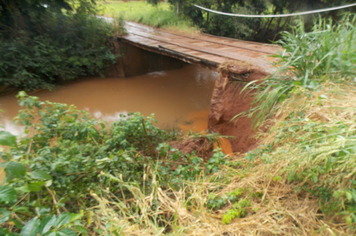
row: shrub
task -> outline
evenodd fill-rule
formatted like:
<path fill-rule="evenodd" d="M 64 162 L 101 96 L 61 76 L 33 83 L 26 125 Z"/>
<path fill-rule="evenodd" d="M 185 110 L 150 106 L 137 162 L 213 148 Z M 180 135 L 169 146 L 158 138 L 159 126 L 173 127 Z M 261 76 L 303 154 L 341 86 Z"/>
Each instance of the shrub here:
<path fill-rule="evenodd" d="M 8 86 L 20 88 L 27 90 L 41 89 L 51 89 L 56 82 L 70 80 L 86 75 L 102 75 L 104 69 L 114 62 L 116 58 L 111 49 L 108 40 L 114 33 L 113 26 L 95 17 L 95 7 L 92 3 L 85 0 L 80 1 L 75 8 L 65 1 L 50 1 L 46 8 L 35 1 L 28 1 L 20 0 L 0 4 L 0 86 Z"/>
<path fill-rule="evenodd" d="M 19 92 L 19 104 L 24 108 L 16 119 L 25 129 L 26 136 L 19 138 L 16 142 L 16 137 L 4 131 L 0 132 L 0 145 L 13 146 L 10 150 L 0 153 L 3 160 L 2 166 L 5 170 L 6 176 L 4 183 L 0 187 L 0 222 L 4 227 L 0 234 L 27 232 L 28 227 L 37 233 L 46 235 L 55 232 L 74 232 L 86 234 L 81 231 L 86 224 L 84 219 L 89 217 L 92 207 L 96 206 L 99 197 L 107 197 L 117 204 L 125 202 L 125 214 L 136 215 L 142 206 L 139 202 L 143 200 L 153 192 L 157 192 L 161 188 L 181 189 L 186 181 L 193 181 L 208 172 L 218 171 L 219 163 L 225 163 L 219 150 L 215 151 L 213 162 L 203 164 L 201 158 L 193 154 L 184 156 L 179 150 L 171 148 L 167 143 L 170 139 L 175 139 L 175 134 L 161 130 L 153 125 L 154 120 L 152 116 L 146 119 L 139 113 L 131 114 L 110 125 L 92 118 L 84 111 L 79 111 L 73 106 L 57 103 L 39 101 L 37 97 L 29 97 L 23 92 Z M 146 210 L 151 211 L 159 207 L 158 199 L 156 195 L 153 200 Z M 152 221 L 164 219 L 165 215 L 159 212 Z M 48 231 L 42 232 L 43 227 L 48 224 Z M 13 226 L 11 222 L 25 222 Z M 134 197 L 138 201 L 125 201 Z M 74 211 L 78 214 L 69 214 Z M 98 222 L 104 222 L 100 218 Z"/>

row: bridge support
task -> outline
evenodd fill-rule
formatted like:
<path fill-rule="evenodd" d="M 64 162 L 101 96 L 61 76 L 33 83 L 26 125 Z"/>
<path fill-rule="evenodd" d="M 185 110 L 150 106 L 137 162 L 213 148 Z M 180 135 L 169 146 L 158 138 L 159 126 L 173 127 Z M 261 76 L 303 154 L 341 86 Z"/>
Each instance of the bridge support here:
<path fill-rule="evenodd" d="M 148 51 L 134 46 L 130 44 L 123 42 L 119 39 L 113 42 L 114 47 L 116 55 L 120 55 L 118 56 L 116 64 L 111 68 L 110 72 L 111 76 L 116 77 L 127 77 L 136 76 L 152 72 L 158 71 L 178 69 L 182 68 L 185 63 L 180 60 L 167 56 Z"/>

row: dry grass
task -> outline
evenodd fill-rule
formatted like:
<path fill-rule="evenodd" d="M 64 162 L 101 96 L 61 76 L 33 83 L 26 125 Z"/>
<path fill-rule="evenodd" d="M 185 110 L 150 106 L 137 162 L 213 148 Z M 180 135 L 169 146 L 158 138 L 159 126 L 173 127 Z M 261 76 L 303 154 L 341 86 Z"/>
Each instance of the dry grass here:
<path fill-rule="evenodd" d="M 109 191 L 101 195 L 91 194 L 99 204 L 93 211 L 93 228 L 100 228 L 107 232 L 119 232 L 123 235 L 219 235 L 350 235 L 356 232 L 339 218 L 322 214 L 318 197 L 300 189 L 310 180 L 287 182 L 287 173 L 291 167 L 302 172 L 311 165 L 317 165 L 321 157 L 311 162 L 306 161 L 304 152 L 298 147 L 299 141 L 293 138 L 275 142 L 276 133 L 280 127 L 284 126 L 289 114 L 294 111 L 303 111 L 310 120 L 331 126 L 340 121 L 354 125 L 355 117 L 356 91 L 348 86 L 339 86 L 329 82 L 324 85 L 324 90 L 314 94 L 314 100 L 305 95 L 302 90 L 296 91 L 294 96 L 282 105 L 271 134 L 264 136 L 266 144 L 274 145 L 275 151 L 271 153 L 274 159 L 267 161 L 261 157 L 251 161 L 244 160 L 242 155 L 232 157 L 229 163 L 241 163 L 232 168 L 227 166 L 213 176 L 201 176 L 194 182 L 185 182 L 184 187 L 179 190 L 167 189 L 161 189 L 154 168 L 147 168 L 145 176 L 154 180 L 149 194 L 144 194 L 138 187 L 125 183 L 112 176 L 110 177 L 123 185 L 134 195 L 132 199 L 120 200 L 114 197 Z M 248 208 L 246 217 L 232 220 L 230 224 L 222 224 L 222 218 L 225 212 L 232 207 L 229 203 L 220 209 L 208 210 L 207 205 L 209 194 L 213 192 L 217 196 L 222 196 L 237 189 L 245 189 L 244 196 L 254 193 L 262 193 L 259 197 L 249 197 L 252 206 Z M 335 180 L 340 173 L 343 178 L 353 172 L 336 173 L 343 166 L 339 165 L 330 175 L 326 174 L 321 180 L 329 184 L 338 183 L 331 187 L 339 187 L 343 179 Z M 327 153 L 325 145 L 315 152 Z M 321 101 L 317 98 L 325 94 L 328 98 Z M 322 181 L 313 185 L 323 185 Z M 133 205 L 137 208 L 132 210 Z"/>
<path fill-rule="evenodd" d="M 146 198 L 139 189 L 131 186 L 130 191 L 136 196 L 127 202 L 117 201 L 92 194 L 99 204 L 94 214 L 96 224 L 94 228 L 105 228 L 110 221 L 112 229 L 106 230 L 108 234 L 112 230 L 119 230 L 124 235 L 160 235 L 169 232 L 173 235 L 282 235 L 335 235 L 346 234 L 342 227 L 328 223 L 319 213 L 318 199 L 308 194 L 295 193 L 295 186 L 283 182 L 273 181 L 274 175 L 287 163 L 283 163 L 273 167 L 277 170 L 271 175 L 270 166 L 261 164 L 251 169 L 249 174 L 241 178 L 242 170 L 225 169 L 229 183 L 223 186 L 215 183 L 211 183 L 209 179 L 202 179 L 193 183 L 186 183 L 186 187 L 180 191 L 164 190 L 157 187 Z M 236 219 L 228 225 L 223 225 L 221 221 L 224 210 L 215 211 L 211 212 L 205 208 L 209 193 L 219 187 L 224 187 L 215 193 L 222 195 L 237 188 L 248 188 L 252 192 L 264 192 L 263 199 L 255 198 L 252 202 L 251 209 L 257 208 L 257 212 L 241 219 Z M 134 201 L 139 210 L 136 215 L 126 214 L 129 201 Z M 159 216 L 163 216 L 167 219 L 173 217 L 167 228 L 159 227 L 159 222 L 155 222 Z M 152 210 L 152 200 L 157 200 L 160 205 L 156 210 Z"/>

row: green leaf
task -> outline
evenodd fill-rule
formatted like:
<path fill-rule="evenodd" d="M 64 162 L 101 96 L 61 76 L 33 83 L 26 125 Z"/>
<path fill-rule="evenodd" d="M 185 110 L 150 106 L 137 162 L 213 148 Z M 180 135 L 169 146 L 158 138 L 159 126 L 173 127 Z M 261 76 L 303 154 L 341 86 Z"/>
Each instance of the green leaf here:
<path fill-rule="evenodd" d="M 277 176 L 273 178 L 273 181 L 282 181 L 282 177 L 281 176 Z"/>
<path fill-rule="evenodd" d="M 76 228 L 74 229 L 77 231 L 83 234 L 83 235 L 87 235 L 88 234 L 88 230 L 84 227 L 79 225 L 76 225 L 72 227 Z"/>
<path fill-rule="evenodd" d="M 52 185 L 53 181 L 51 180 L 49 180 L 45 182 L 45 186 L 48 187 Z"/>
<path fill-rule="evenodd" d="M 43 235 L 49 231 L 51 227 L 55 225 L 56 220 L 56 216 L 54 215 L 50 216 L 48 216 L 44 217 L 44 218 L 41 222 L 40 226 L 39 227 L 39 232 L 42 236 Z"/>
<path fill-rule="evenodd" d="M 65 228 L 56 233 L 59 233 L 60 236 L 78 236 L 78 235 L 74 230 L 67 228 Z"/>
<path fill-rule="evenodd" d="M 10 202 L 16 199 L 17 197 L 17 195 L 15 189 L 9 186 L 0 186 L 0 201 L 6 202 Z"/>
<path fill-rule="evenodd" d="M 16 188 L 17 191 L 26 192 L 26 193 L 29 192 L 37 192 L 42 190 L 42 188 L 45 184 L 46 183 L 41 181 L 39 182 L 35 182 L 23 185 L 23 186 Z"/>
<path fill-rule="evenodd" d="M 17 191 L 26 192 L 24 193 L 30 192 L 31 192 L 31 191 L 28 185 L 26 184 L 22 186 L 16 188 Z"/>
<path fill-rule="evenodd" d="M 0 225 L 8 220 L 10 215 L 12 214 L 12 212 L 7 210 L 4 208 L 0 208 L 0 217 L 1 215 L 0 221 Z"/>
<path fill-rule="evenodd" d="M 317 183 L 318 181 L 318 177 L 317 176 L 313 174 L 312 176 L 311 176 L 314 183 Z"/>
<path fill-rule="evenodd" d="M 21 232 L 21 236 L 37 236 L 38 232 L 39 234 L 40 219 L 39 221 L 38 217 L 35 217 L 26 223 L 26 224 L 23 228 Z"/>
<path fill-rule="evenodd" d="M 35 171 L 31 172 L 31 176 L 36 179 L 47 180 L 53 179 L 52 178 L 46 171 L 40 170 L 39 171 Z"/>
<path fill-rule="evenodd" d="M 350 192 L 346 192 L 346 196 L 347 200 L 351 202 L 352 198 L 352 194 Z"/>
<path fill-rule="evenodd" d="M 66 224 L 70 222 L 71 217 L 71 213 L 63 213 L 59 215 L 57 219 L 55 224 L 56 226 L 56 228 L 62 227 L 61 226 Z"/>
<path fill-rule="evenodd" d="M 352 218 L 349 216 L 347 216 L 346 219 L 347 224 L 351 225 L 352 223 Z"/>
<path fill-rule="evenodd" d="M 10 162 L 5 165 L 6 178 L 23 178 L 26 174 L 26 167 L 20 163 L 16 162 Z"/>
<path fill-rule="evenodd" d="M 9 146 L 15 146 L 16 144 L 16 136 L 6 131 L 0 131 L 0 145 Z"/>
<path fill-rule="evenodd" d="M 84 214 L 82 210 L 81 210 L 80 214 L 71 213 L 70 223 L 71 222 L 75 222 L 73 221 L 80 220 L 83 216 Z"/>
<path fill-rule="evenodd" d="M 33 192 L 37 192 L 42 190 L 42 186 L 46 185 L 45 184 L 45 182 L 36 182 L 28 184 L 28 186 L 29 190 Z"/>

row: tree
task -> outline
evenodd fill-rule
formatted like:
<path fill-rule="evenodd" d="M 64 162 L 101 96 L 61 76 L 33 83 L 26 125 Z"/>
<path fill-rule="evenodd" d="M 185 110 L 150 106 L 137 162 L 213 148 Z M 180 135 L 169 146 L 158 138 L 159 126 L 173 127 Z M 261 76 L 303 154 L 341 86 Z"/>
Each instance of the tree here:
<path fill-rule="evenodd" d="M 250 14 L 281 14 L 297 12 L 318 9 L 341 5 L 354 2 L 351 0 L 343 0 L 345 1 L 336 0 L 250 0 L 167 0 L 176 10 L 178 14 L 182 14 L 192 19 L 195 24 L 201 28 L 203 32 L 224 36 L 257 41 L 268 42 L 276 39 L 281 31 L 289 30 L 290 25 L 296 17 L 278 18 L 253 18 L 231 17 L 210 13 L 199 9 L 193 6 L 194 3 L 211 9 L 224 12 Z M 306 30 L 310 30 L 317 14 L 303 16 Z M 321 14 L 324 17 L 331 17 L 338 20 L 340 16 L 340 10 Z M 342 11 L 356 10 L 355 8 Z M 147 0 L 151 2 L 156 0 Z"/>
<path fill-rule="evenodd" d="M 153 5 L 157 5 L 160 1 L 161 0 L 147 0 L 147 2 Z"/>
<path fill-rule="evenodd" d="M 53 87 L 53 83 L 72 79 L 89 74 L 100 74 L 103 69 L 115 60 L 108 42 L 108 38 L 113 32 L 112 26 L 95 17 L 96 6 L 93 0 L 16 0 L 0 0 L 0 90 L 12 86 L 28 90 L 41 88 L 46 89 Z"/>

